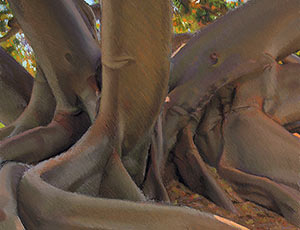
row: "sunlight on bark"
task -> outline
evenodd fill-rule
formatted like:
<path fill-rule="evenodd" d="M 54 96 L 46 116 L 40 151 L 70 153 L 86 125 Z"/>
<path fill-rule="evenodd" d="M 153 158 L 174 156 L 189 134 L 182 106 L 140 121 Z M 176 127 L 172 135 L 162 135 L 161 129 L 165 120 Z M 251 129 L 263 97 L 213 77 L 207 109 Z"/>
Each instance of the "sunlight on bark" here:
<path fill-rule="evenodd" d="M 299 138 L 300 138 L 300 134 L 298 133 L 293 133 L 293 135 Z"/>

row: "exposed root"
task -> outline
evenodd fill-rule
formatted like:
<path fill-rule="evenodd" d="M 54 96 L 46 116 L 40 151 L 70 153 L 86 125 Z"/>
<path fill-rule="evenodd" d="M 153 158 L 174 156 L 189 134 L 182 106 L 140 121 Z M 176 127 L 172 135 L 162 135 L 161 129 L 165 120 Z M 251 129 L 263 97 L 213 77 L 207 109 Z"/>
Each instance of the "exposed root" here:
<path fill-rule="evenodd" d="M 243 229 L 226 220 L 192 210 L 89 197 L 71 192 L 81 192 L 87 195 L 110 192 L 108 188 L 114 192 L 113 197 L 143 200 L 116 153 L 124 156 L 145 141 L 159 113 L 167 87 L 169 71 L 169 35 L 171 31 L 170 2 L 157 0 L 153 1 L 132 0 L 128 5 L 119 0 L 114 1 L 104 1 L 103 34 L 103 99 L 100 106 L 100 113 L 92 127 L 74 147 L 65 153 L 39 164 L 25 173 L 20 183 L 18 198 L 18 213 L 27 229 L 59 229 L 63 230 L 90 229 L 154 230 L 159 229 L 169 230 L 194 229 Z M 178 74 L 173 83 L 183 84 L 170 93 L 170 111 L 179 108 L 186 113 L 188 118 L 181 123 L 190 119 L 190 113 L 197 112 L 197 108 L 202 109 L 216 91 L 226 84 L 243 76 L 260 72 L 275 60 L 266 56 L 262 52 L 274 50 L 273 57 L 277 57 L 289 51 L 292 47 L 284 47 L 290 41 L 299 41 L 294 29 L 284 30 L 280 29 L 299 23 L 297 0 L 288 0 L 290 4 L 278 0 L 276 4 L 272 4 L 269 14 L 262 14 L 257 7 L 262 9 L 272 1 L 266 0 L 245 7 L 237 13 L 222 19 L 207 31 L 207 35 L 188 46 L 176 63 Z M 94 70 L 94 61 L 99 57 L 92 37 L 86 36 L 87 28 L 75 8 L 74 1 L 57 1 L 55 5 L 45 1 L 35 1 L 35 7 L 31 7 L 32 3 L 22 1 L 21 7 L 18 0 L 9 0 L 11 6 L 21 19 L 22 27 L 29 36 L 38 57 L 45 61 L 44 65 L 58 102 L 64 105 L 71 101 L 72 109 L 76 99 L 75 92 L 86 87 L 75 83 Z M 25 160 L 31 162 L 37 162 L 65 149 L 79 139 L 88 126 L 86 114 L 82 113 L 77 115 L 57 114 L 54 119 L 46 128 L 40 127 L 26 132 L 3 142 L 0 148 L 0 153 L 4 160 Z M 192 134 L 186 133 L 176 154 L 180 171 L 187 182 L 196 175 L 203 178 L 209 195 L 215 193 L 211 198 L 226 206 L 226 197 L 208 172 L 192 140 Z M 161 183 L 160 171 L 161 143 L 154 141 L 152 156 L 154 161 L 152 172 Z M 176 123 L 184 116 L 177 116 L 169 124 L 179 131 L 185 126 Z M 254 24 L 247 14 L 259 19 L 266 19 L 264 25 Z M 245 24 L 248 32 L 239 37 L 236 32 L 245 29 Z M 254 34 L 257 39 L 240 39 Z M 202 45 L 206 48 L 200 54 L 196 51 Z M 190 166 L 183 164 L 178 159 L 186 159 Z M 274 23 L 274 15 L 278 15 L 279 19 L 280 23 Z M 43 17 L 46 23 L 38 23 L 36 19 Z M 124 184 L 125 192 L 119 187 L 120 179 Z M 67 91 L 73 87 L 78 88 L 73 92 Z M 60 46 L 52 42 L 56 40 L 60 41 Z M 224 26 L 234 24 L 224 31 Z M 101 179 L 104 186 L 99 190 Z M 57 16 L 56 20 L 52 21 L 52 15 Z M 277 47 L 282 51 L 278 52 L 273 47 Z M 37 36 L 41 30 L 43 37 Z M 267 36 L 272 39 L 265 42 Z M 242 41 L 236 46 L 236 40 Z M 111 57 L 122 57 L 115 60 Z M 202 74 L 197 81 L 198 73 Z M 73 78 L 79 72 L 78 78 Z M 275 36 L 279 34 L 288 36 Z M 133 190 L 133 194 L 127 193 Z M 49 52 L 44 52 L 48 48 Z"/>
<path fill-rule="evenodd" d="M 200 194 L 203 194 L 208 197 L 217 204 L 222 207 L 232 212 L 237 213 L 237 211 L 230 199 L 222 189 L 206 167 L 204 162 L 201 157 L 193 141 L 193 135 L 188 126 L 182 132 L 181 137 L 175 151 L 175 162 L 184 181 L 190 188 Z"/>
<path fill-rule="evenodd" d="M 126 200 L 137 201 L 144 201 L 146 200 L 144 196 L 141 191 L 134 182 L 124 167 L 118 154 L 115 151 L 106 165 L 100 187 L 100 194 L 99 192 L 100 197 Z"/>
<path fill-rule="evenodd" d="M 300 192 L 285 185 L 276 183 L 266 177 L 262 177 L 249 174 L 239 170 L 221 165 L 220 168 L 220 174 L 230 181 L 235 184 L 235 188 L 239 193 L 243 197 L 248 200 L 255 202 L 277 212 L 281 213 L 286 219 L 295 225 L 299 227 L 300 225 L 300 202 L 299 204 L 300 196 Z"/>
<path fill-rule="evenodd" d="M 224 148 L 219 166 L 220 174 L 226 179 L 232 182 L 237 186 L 237 190 L 246 198 L 281 213 L 285 218 L 295 225 L 300 226 L 300 196 L 298 183 L 299 161 L 299 151 L 300 141 L 280 125 L 272 120 L 263 113 L 255 108 L 249 108 L 228 114 L 224 123 Z"/>
<path fill-rule="evenodd" d="M 27 229 L 37 229 L 41 230 L 52 229 L 68 230 L 95 229 L 149 230 L 174 230 L 191 229 L 222 230 L 247 229 L 243 227 L 225 219 L 191 209 L 150 204 L 145 203 L 141 204 L 132 202 L 110 199 L 94 198 L 73 193 L 65 192 L 46 183 L 40 178 L 39 169 L 32 169 L 27 172 L 20 183 L 18 201 L 19 211 L 22 221 Z"/>
<path fill-rule="evenodd" d="M 0 186 L 1 190 L 0 191 L 0 229 L 19 230 L 23 230 L 25 229 L 20 219 L 17 214 L 17 187 L 24 173 L 27 169 L 29 168 L 25 165 L 14 163 L 7 163 L 1 168 L 0 173 Z"/>
<path fill-rule="evenodd" d="M 95 139 L 94 130 L 100 131 L 94 125 L 74 149 L 56 158 L 47 161 L 36 166 L 32 169 L 24 176 L 20 186 L 19 200 L 19 214 L 26 227 L 30 229 L 34 229 L 39 228 L 39 230 L 49 229 L 73 230 L 80 229 L 129 229 L 148 230 L 150 229 L 179 230 L 187 228 L 194 229 L 201 227 L 205 229 L 245 229 L 240 226 L 235 226 L 235 224 L 222 219 L 190 209 L 180 208 L 149 204 L 139 204 L 131 202 L 109 199 L 93 198 L 73 193 L 65 192 L 57 188 L 57 187 L 67 190 L 76 184 L 81 184 L 92 175 L 103 172 L 104 168 L 107 167 L 108 173 L 112 173 L 109 177 L 114 175 L 124 177 L 124 173 L 120 173 L 120 160 L 117 155 L 106 161 L 110 156 L 114 155 L 113 150 L 111 147 L 112 142 L 107 138 L 105 129 L 100 129 L 102 138 L 98 135 Z M 51 182 L 50 186 L 47 182 Z M 118 187 L 115 191 L 119 191 Z M 31 196 L 34 192 L 35 196 Z M 49 208 L 52 212 L 48 212 Z M 104 178 L 103 183 L 106 183 Z"/>
<path fill-rule="evenodd" d="M 144 192 L 148 198 L 153 199 L 160 201 L 164 201 L 169 202 L 170 200 L 168 196 L 168 194 L 162 180 L 161 172 L 158 165 L 157 159 L 158 149 L 157 151 L 157 146 L 154 140 L 153 139 L 151 146 L 151 160 L 150 167 L 147 174 L 146 180 L 144 184 L 143 189 Z"/>
<path fill-rule="evenodd" d="M 120 172 L 120 160 L 113 150 L 112 144 L 107 135 L 109 132 L 102 128 L 99 133 L 99 126 L 93 126 L 75 147 L 67 152 L 57 157 L 41 163 L 30 170 L 25 174 L 19 186 L 18 207 L 18 214 L 26 228 L 43 230 L 50 229 L 73 230 L 88 229 L 157 230 L 167 230 L 196 229 L 200 228 L 213 230 L 222 229 L 226 230 L 241 229 L 246 229 L 229 221 L 215 216 L 199 212 L 191 209 L 165 206 L 150 204 L 141 204 L 125 201 L 109 199 L 94 198 L 64 191 L 60 189 L 70 190 L 83 184 L 87 179 L 96 174 L 101 174 L 107 166 L 108 178 L 113 179 L 114 175 L 120 178 L 128 178 L 125 170 Z M 113 187 L 115 182 L 108 180 Z M 114 191 L 121 191 L 118 187 Z M 104 178 L 102 183 L 106 183 Z M 98 133 L 97 137 L 94 132 Z"/>
<path fill-rule="evenodd" d="M 2 161 L 18 161 L 26 163 L 36 163 L 55 155 L 68 148 L 77 141 L 86 130 L 89 125 L 88 117 L 84 112 L 76 115 L 57 114 L 52 122 L 46 127 L 38 127 L 27 131 L 19 135 L 0 142 L 0 157 Z"/>
<path fill-rule="evenodd" d="M 10 135 L 11 133 L 15 128 L 13 125 L 8 125 L 10 126 L 7 126 L 3 128 L 0 129 L 0 141 L 4 139 Z"/>
<path fill-rule="evenodd" d="M 150 153 L 151 159 L 150 165 L 143 188 L 143 190 L 147 197 L 151 199 L 156 199 L 154 200 L 169 202 L 170 200 L 162 179 L 162 173 L 164 170 L 165 161 L 164 160 L 163 136 L 162 125 L 162 114 L 160 114 L 155 127 L 155 132 L 152 137 L 151 149 Z"/>
<path fill-rule="evenodd" d="M 56 157 L 44 162 L 40 163 L 36 168 L 44 181 L 62 190 L 74 192 L 81 192 L 88 195 L 99 195 L 99 188 L 105 168 L 113 152 L 113 147 L 112 142 L 107 132 L 107 129 L 102 126 L 102 128 L 98 126 L 94 123 L 91 127 L 79 141 L 72 148 Z M 102 116 L 98 117 L 102 119 Z"/>

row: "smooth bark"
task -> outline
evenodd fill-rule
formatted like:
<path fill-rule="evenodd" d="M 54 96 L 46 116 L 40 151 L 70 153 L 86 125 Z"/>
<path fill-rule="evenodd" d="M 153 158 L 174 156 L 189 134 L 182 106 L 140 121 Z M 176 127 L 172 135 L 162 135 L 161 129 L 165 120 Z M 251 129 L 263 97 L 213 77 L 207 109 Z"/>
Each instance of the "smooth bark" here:
<path fill-rule="evenodd" d="M 222 207 L 234 213 L 238 213 L 232 202 L 226 194 L 221 188 L 221 187 L 213 177 L 207 168 L 198 151 L 196 146 L 194 144 L 193 137 L 194 135 L 191 128 L 187 127 L 182 131 L 181 136 L 179 142 L 176 147 L 175 152 L 175 162 L 184 181 L 193 191 L 197 191 L 197 193 L 202 194 L 208 197 L 217 204 Z"/>
<path fill-rule="evenodd" d="M 6 53 L 4 49 L 0 47 L 0 121 L 7 125 L 13 122 L 23 111 L 26 107 L 29 101 L 33 84 L 33 79 L 31 75 L 19 64 L 7 53 Z"/>
<path fill-rule="evenodd" d="M 47 125 L 51 121 L 53 117 L 56 104 L 54 97 L 41 69 L 38 66 L 37 74 L 34 80 L 34 83 L 31 95 L 30 101 L 28 105 L 21 115 L 12 123 L 4 128 L 0 130 L 0 140 L 5 139 L 3 138 L 15 136 L 27 130 L 34 128 L 38 126 L 43 126 Z"/>
<path fill-rule="evenodd" d="M 274 65 L 279 60 L 300 48 L 300 31 L 291 28 L 299 28 L 300 20 L 299 14 L 300 5 L 298 0 L 278 1 L 267 0 L 257 1 L 248 1 L 244 6 L 233 11 L 221 18 L 211 25 L 205 28 L 196 35 L 176 54 L 172 60 L 171 68 L 169 101 L 165 108 L 164 139 L 168 140 L 165 146 L 165 153 L 168 153 L 173 147 L 176 142 L 176 136 L 181 129 L 186 125 L 190 119 L 198 120 L 202 117 L 205 105 L 209 102 L 213 95 L 223 86 L 232 82 L 250 75 L 255 76 L 263 72 L 266 67 Z M 264 23 L 253 23 L 253 21 L 264 21 Z M 274 97 L 274 92 L 270 92 L 270 97 Z M 268 9 L 268 14 L 266 14 L 264 9 Z"/>
<path fill-rule="evenodd" d="M 90 78 L 96 77 L 96 71 L 100 64 L 100 49 L 98 43 L 97 38 L 93 36 L 92 26 L 87 16 L 83 17 L 82 15 L 86 15 L 87 11 L 83 4 L 79 4 L 79 1 L 58 1 L 55 5 L 51 2 L 35 0 L 30 2 L 10 0 L 10 6 L 21 27 L 33 49 L 51 89 L 52 89 L 57 105 L 56 111 L 66 113 L 76 113 L 80 110 L 86 111 L 92 120 L 95 118 L 97 97 L 94 86 L 90 84 Z"/>
<path fill-rule="evenodd" d="M 295 82 L 294 73 L 298 72 L 298 65 L 285 64 L 281 72 L 277 62 L 299 48 L 299 31 L 295 30 L 299 24 L 299 0 L 280 1 L 254 0 L 195 35 L 173 58 L 168 100 L 164 103 L 167 94 L 171 46 L 171 11 L 169 2 L 156 0 L 146 1 L 133 0 L 125 4 L 122 0 L 104 1 L 102 20 L 102 66 L 100 62 L 100 48 L 93 29 L 94 20 L 87 5 L 80 1 L 59 0 L 54 3 L 40 0 L 9 0 L 12 10 L 33 47 L 45 77 L 45 86 L 52 90 L 56 103 L 54 118 L 48 126 L 32 129 L 2 142 L 0 149 L 1 161 L 12 160 L 39 163 L 24 174 L 19 184 L 17 197 L 10 191 L 14 207 L 18 204 L 18 214 L 26 228 L 35 229 L 162 229 L 204 228 L 209 229 L 243 229 L 222 218 L 187 209 L 141 203 L 146 200 L 139 188 L 144 186 L 144 191 L 155 199 L 167 199 L 163 181 L 163 172 L 168 155 L 177 143 L 178 133 L 188 125 L 192 130 L 178 146 L 177 157 L 185 157 L 189 164 L 195 163 L 189 168 L 177 159 L 177 165 L 184 179 L 192 187 L 188 174 L 191 170 L 204 178 L 209 197 L 225 207 L 234 210 L 207 170 L 199 153 L 207 155 L 204 159 L 218 167 L 223 175 L 234 183 L 246 197 L 274 209 L 296 224 L 298 195 L 295 191 L 295 178 L 288 177 L 295 174 L 297 140 L 281 126 L 297 122 L 298 116 L 291 107 L 281 117 L 280 124 L 275 122 L 275 115 L 288 98 L 284 87 L 279 87 L 279 76 L 290 76 Z M 264 144 L 272 145 L 271 140 L 278 140 L 278 135 L 287 140 L 288 157 L 279 154 L 280 147 L 266 151 Z M 213 152 L 197 151 L 192 139 L 194 132 L 198 134 L 199 129 L 208 136 L 203 149 Z M 248 181 L 248 186 L 261 196 L 251 196 L 241 188 L 239 175 Z M 254 86 L 253 78 L 260 84 L 258 101 L 246 99 L 255 96 L 256 90 L 247 90 L 246 84 Z M 267 158 L 255 163 L 258 167 L 251 165 L 253 152 L 258 153 Z M 256 123 L 271 133 L 270 139 L 263 137 L 261 128 L 255 133 Z M 258 138 L 264 140 L 262 144 L 249 146 L 243 143 L 243 138 L 255 144 Z M 253 116 L 248 110 L 244 111 L 246 105 L 258 112 Z M 7 211 L 17 219 L 15 207 Z M 262 199 L 268 192 L 273 194 L 272 199 Z M 151 140 L 151 163 L 147 156 Z M 254 134 L 250 138 L 244 134 L 248 129 Z M 271 177 L 267 182 L 260 182 L 263 176 Z M 265 21 L 265 24 L 253 23 L 253 19 Z M 204 141 L 195 141 L 200 150 Z M 101 104 L 98 109 L 99 97 L 102 83 Z M 198 182 L 195 191 L 203 190 Z M 126 199 L 137 202 L 121 201 L 116 199 Z M 240 136 L 244 136 L 238 143 L 234 143 Z M 77 143 L 65 152 L 60 153 L 73 144 Z M 239 146 L 239 151 L 231 146 L 235 144 Z M 5 175 L 0 180 L 0 184 L 5 182 Z M 10 223 L 6 217 L 2 224 Z M 288 205 L 281 205 L 286 198 Z M 188 151 L 182 151 L 186 143 Z M 276 173 L 275 166 L 282 170 Z M 268 14 L 262 11 L 268 7 Z M 88 131 L 89 121 L 93 122 Z M 241 158 L 240 152 L 247 154 Z M 102 82 L 99 74 L 102 69 Z M 44 158 L 51 158 L 40 163 Z M 235 86 L 226 88 L 230 84 Z"/>

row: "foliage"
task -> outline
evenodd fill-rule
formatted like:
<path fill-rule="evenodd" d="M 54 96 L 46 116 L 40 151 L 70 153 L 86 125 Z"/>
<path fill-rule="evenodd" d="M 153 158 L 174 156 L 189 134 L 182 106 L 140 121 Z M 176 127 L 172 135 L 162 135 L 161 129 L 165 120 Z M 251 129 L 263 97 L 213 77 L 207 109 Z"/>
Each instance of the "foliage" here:
<path fill-rule="evenodd" d="M 236 7 L 242 4 L 245 0 L 240 0 L 236 2 L 228 2 L 225 0 L 173 0 L 173 24 L 174 32 L 177 33 L 193 32 L 200 29 L 204 26 L 210 23 L 221 16 L 227 13 L 227 11 Z"/>
<path fill-rule="evenodd" d="M 99 3 L 99 0 L 86 0 L 84 1 L 91 5 Z"/>
<path fill-rule="evenodd" d="M 36 69 L 36 62 L 32 48 L 30 46 L 26 40 L 24 34 L 22 33 L 17 33 L 16 35 L 1 43 L 0 44 L 13 58 L 21 64 L 22 64 L 25 69 L 33 76 L 35 75 Z M 10 21 L 13 17 L 12 13 L 7 2 L 7 0 L 0 0 L 0 37 L 4 36 L 10 29 L 8 25 L 9 19 Z"/>
<path fill-rule="evenodd" d="M 217 18 L 223 15 L 229 10 L 241 4 L 244 0 L 239 0 L 239 2 L 227 2 L 224 0 L 173 0 L 173 20 L 174 32 L 178 33 L 193 32 L 198 30 L 209 23 L 210 23 Z M 16 59 L 19 63 L 23 65 L 30 74 L 34 77 L 36 70 L 36 62 L 33 51 L 25 38 L 23 33 L 17 33 L 16 36 L 11 37 L 10 39 L 4 42 L 0 43 L 1 46 Z M 5 35 L 10 29 L 8 25 L 8 22 L 13 16 L 6 0 L 0 0 L 0 37 Z M 90 4 L 100 3 L 98 0 L 85 0 Z M 99 30 L 100 25 L 98 21 L 97 26 Z"/>
<path fill-rule="evenodd" d="M 233 9 L 239 6 L 248 0 L 243 1 L 245 0 L 239 0 L 237 1 L 227 1 L 227 3 L 226 4 L 229 9 Z"/>
<path fill-rule="evenodd" d="M 35 76 L 36 70 L 36 62 L 33 50 L 27 42 L 23 33 L 17 33 L 16 36 L 11 37 L 11 38 L 4 42 L 0 43 L 1 48 L 2 47 L 17 61 L 33 76 Z M 7 0 L 0 0 L 0 37 L 4 36 L 10 29 L 8 25 L 9 20 L 13 18 L 13 16 L 8 4 Z M 84 0 L 90 4 L 94 4 L 99 3 L 99 0 Z M 97 29 L 101 28 L 99 22 L 97 22 Z"/>
<path fill-rule="evenodd" d="M 21 64 L 22 64 L 25 69 L 33 76 L 35 76 L 36 68 L 36 62 L 34 54 L 32 49 L 26 40 L 24 34 L 22 33 L 17 33 L 17 34 L 1 44 L 2 47 L 17 61 Z"/>
<path fill-rule="evenodd" d="M 2 36 L 2 33 L 6 33 L 8 29 L 9 29 L 7 24 L 8 24 L 9 19 L 12 18 L 12 15 L 10 10 L 8 6 L 8 4 L 6 0 L 0 0 L 0 33 Z"/>
<path fill-rule="evenodd" d="M 173 0 L 173 24 L 174 32 L 177 33 L 194 32 L 200 29 L 226 13 L 230 10 L 235 8 L 244 3 L 244 0 L 233 1 L 223 0 Z M 34 76 L 36 71 L 36 62 L 32 48 L 30 46 L 26 40 L 23 33 L 18 33 L 6 41 L 1 43 L 0 44 L 3 48 L 21 64 L 22 64 L 31 75 Z M 8 25 L 9 20 L 13 17 L 12 13 L 6 0 L 0 0 L 0 37 L 4 36 L 10 29 Z M 99 0 L 85 0 L 87 3 L 92 4 L 99 3 Z M 97 22 L 97 29 L 101 28 L 99 22 Z M 300 50 L 296 54 L 300 57 Z"/>

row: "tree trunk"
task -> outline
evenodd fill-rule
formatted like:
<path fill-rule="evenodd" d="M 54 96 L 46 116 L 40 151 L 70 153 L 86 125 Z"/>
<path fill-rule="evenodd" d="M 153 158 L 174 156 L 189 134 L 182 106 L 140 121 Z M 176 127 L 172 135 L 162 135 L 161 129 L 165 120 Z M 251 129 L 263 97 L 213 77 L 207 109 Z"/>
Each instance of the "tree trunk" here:
<path fill-rule="evenodd" d="M 178 176 L 192 189 L 207 196 L 219 205 L 235 213 L 235 207 L 208 170 L 206 163 L 216 166 L 225 178 L 231 181 L 246 199 L 250 199 L 278 212 L 299 226 L 298 213 L 299 197 L 295 187 L 295 175 L 298 144 L 282 126 L 293 125 L 293 131 L 300 118 L 294 99 L 291 105 L 284 107 L 291 98 L 287 91 L 297 98 L 299 91 L 291 89 L 297 82 L 298 64 L 289 64 L 279 67 L 277 62 L 300 48 L 300 31 L 296 29 L 300 23 L 300 6 L 298 0 L 253 0 L 196 34 L 171 60 L 171 7 L 169 1 L 154 0 L 146 1 L 133 0 L 129 2 L 119 0 L 103 1 L 101 51 L 94 29 L 94 16 L 86 4 L 80 0 L 58 0 L 54 2 L 35 0 L 8 0 L 13 12 L 35 52 L 39 66 L 29 105 L 18 119 L 0 134 L 0 158 L 3 166 L 0 172 L 0 190 L 9 200 L 9 205 L 0 206 L 1 229 L 100 229 L 246 229 L 241 226 L 219 217 L 189 209 L 147 203 L 147 198 L 169 201 L 165 186 L 165 167 L 171 161 L 178 170 Z M 264 144 L 271 146 L 280 136 L 287 140 L 287 156 L 274 148 L 266 151 Z M 270 133 L 277 131 L 264 140 L 262 127 Z M 288 84 L 278 83 L 285 77 L 291 79 Z M 246 180 L 248 190 L 243 189 L 243 183 L 240 179 Z M 282 170 L 270 175 L 277 167 Z M 248 129 L 252 134 L 251 138 L 246 135 Z M 8 163 L 7 160 L 26 163 Z M 181 36 L 184 41 L 191 36 Z M 257 139 L 263 141 L 256 146 Z M 17 181 L 10 182 L 15 176 Z"/>

